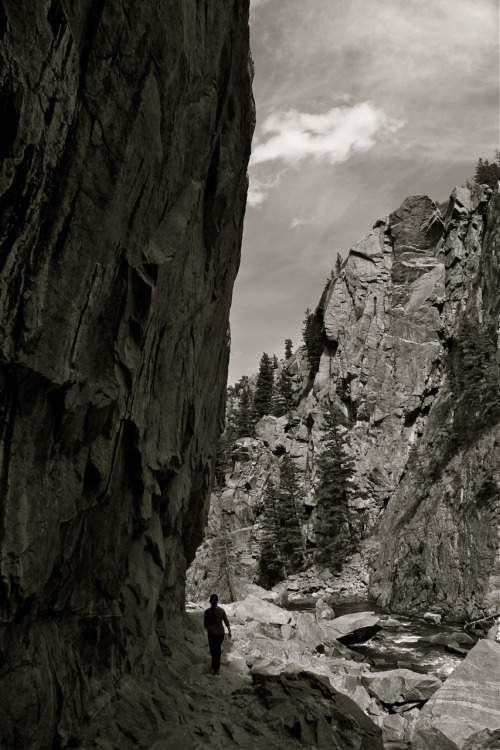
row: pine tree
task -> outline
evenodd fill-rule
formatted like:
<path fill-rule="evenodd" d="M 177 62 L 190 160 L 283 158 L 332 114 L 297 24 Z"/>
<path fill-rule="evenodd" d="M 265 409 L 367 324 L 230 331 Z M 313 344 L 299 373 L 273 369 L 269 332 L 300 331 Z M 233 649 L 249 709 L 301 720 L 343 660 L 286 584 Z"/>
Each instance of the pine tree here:
<path fill-rule="evenodd" d="M 335 276 L 337 277 L 340 275 L 342 267 L 342 257 L 340 253 L 337 253 L 337 255 L 335 265 Z"/>
<path fill-rule="evenodd" d="M 303 339 L 307 350 L 310 368 L 309 373 L 310 380 L 313 380 L 319 368 L 320 359 L 324 346 L 324 336 L 322 323 L 314 313 L 307 309 L 305 315 L 303 332 Z"/>
<path fill-rule="evenodd" d="M 247 378 L 243 384 L 239 392 L 239 402 L 235 412 L 234 420 L 235 428 L 235 439 L 243 437 L 253 436 L 254 432 L 255 422 L 252 415 L 252 398 L 250 389 Z"/>
<path fill-rule="evenodd" d="M 274 385 L 274 369 L 272 359 L 265 353 L 263 353 L 260 362 L 253 402 L 252 415 L 254 424 L 265 415 L 271 413 L 272 409 L 272 404 Z"/>
<path fill-rule="evenodd" d="M 273 402 L 273 408 L 272 412 L 274 416 L 279 417 L 288 415 L 290 413 L 293 403 L 293 394 L 292 383 L 290 377 L 284 368 L 280 373 L 275 388 Z"/>
<path fill-rule="evenodd" d="M 216 571 L 216 579 L 218 582 L 218 594 L 221 600 L 231 602 L 236 601 L 236 592 L 233 572 L 236 566 L 235 556 L 231 536 L 228 531 L 226 517 L 224 511 L 222 511 L 220 521 L 220 535 L 214 539 L 214 563 Z"/>
<path fill-rule="evenodd" d="M 234 443 L 238 436 L 237 432 L 236 417 L 236 387 L 228 386 L 227 391 L 225 417 L 225 428 L 218 440 L 214 480 L 215 487 L 225 487 L 226 475 L 232 471 L 232 452 Z"/>
<path fill-rule="evenodd" d="M 292 340 L 288 338 L 285 341 L 285 359 L 288 360 L 293 354 L 293 347 Z"/>
<path fill-rule="evenodd" d="M 283 570 L 283 565 L 280 553 L 278 519 L 277 511 L 278 503 L 278 492 L 270 478 L 266 485 L 264 496 L 264 513 L 262 518 L 260 544 L 259 565 L 259 583 L 265 587 L 271 588 L 276 583 L 284 577 Z"/>
<path fill-rule="evenodd" d="M 474 177 L 474 181 L 478 184 L 486 184 L 492 189 L 496 187 L 498 180 L 500 180 L 500 150 L 495 150 L 495 162 L 490 162 L 486 159 L 479 158 L 477 163 Z"/>
<path fill-rule="evenodd" d="M 280 463 L 279 507 L 280 543 L 281 556 L 288 571 L 294 571 L 301 567 L 304 561 L 304 554 L 305 550 L 297 504 L 299 492 L 295 466 L 289 455 L 285 453 Z"/>
<path fill-rule="evenodd" d="M 351 528 L 348 501 L 352 494 L 351 482 L 354 471 L 353 461 L 346 453 L 344 440 L 339 429 L 339 420 L 337 411 L 330 404 L 324 415 L 326 430 L 321 454 L 317 457 L 317 481 L 315 492 L 317 502 L 316 515 L 316 532 L 318 539 L 318 545 L 315 557 L 317 562 L 328 565 L 332 570 L 340 569 L 347 556 L 355 551 L 354 534 Z"/>
<path fill-rule="evenodd" d="M 278 359 L 279 358 L 275 355 L 273 355 L 273 368 L 274 370 L 278 369 L 279 364 Z"/>
<path fill-rule="evenodd" d="M 230 473 L 232 469 L 232 452 L 234 443 L 238 436 L 236 430 L 235 425 L 228 425 L 220 437 L 217 446 L 217 454 L 214 479 L 216 488 L 224 487 L 226 483 L 226 475 Z"/>

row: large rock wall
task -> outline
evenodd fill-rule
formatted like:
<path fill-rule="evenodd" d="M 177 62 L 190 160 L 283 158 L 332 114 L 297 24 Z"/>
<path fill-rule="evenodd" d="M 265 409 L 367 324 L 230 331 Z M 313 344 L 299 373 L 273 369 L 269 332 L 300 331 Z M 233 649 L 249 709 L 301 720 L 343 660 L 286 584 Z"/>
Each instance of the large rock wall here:
<path fill-rule="evenodd" d="M 154 629 L 159 612 L 165 619 L 182 610 L 185 569 L 201 540 L 208 509 L 215 445 L 221 426 L 228 358 L 228 320 L 233 281 L 237 272 L 247 185 L 246 171 L 254 120 L 248 38 L 248 2 L 237 1 L 69 0 L 6 0 L 0 10 L 0 93 L 2 127 L 0 189 L 0 488 L 0 688 L 2 748 L 47 748 L 63 746 L 75 725 L 91 712 L 119 674 L 159 651 Z"/>
<path fill-rule="evenodd" d="M 387 608 L 421 612 L 431 608 L 462 618 L 497 610 L 500 603 L 500 480 L 498 472 L 498 425 L 500 421 L 500 374 L 498 356 L 499 196 L 479 187 L 472 191 L 456 187 L 447 203 L 439 205 L 424 196 L 409 197 L 396 212 L 381 220 L 352 249 L 339 275 L 332 280 L 317 312 L 323 319 L 326 344 L 312 388 L 303 347 L 284 366 L 293 382 L 298 403 L 289 418 L 263 417 L 255 431 L 276 463 L 283 450 L 291 454 L 301 475 L 303 501 L 309 513 L 307 536 L 314 543 L 314 507 L 315 455 L 322 450 L 324 404 L 334 401 L 344 414 L 348 450 L 355 461 L 354 496 L 350 502 L 353 524 L 361 538 L 361 576 L 371 573 L 370 594 Z M 256 570 L 258 546 L 258 515 L 263 507 L 263 488 L 269 471 L 264 455 L 252 462 L 235 466 L 236 474 L 228 478 L 224 497 L 241 507 L 245 497 L 256 522 L 254 530 L 234 538 L 241 558 L 252 556 Z M 255 486 L 250 485 L 256 466 L 260 472 Z M 243 576 L 252 568 L 241 566 Z"/>
<path fill-rule="evenodd" d="M 380 526 L 381 552 L 371 584 L 372 593 L 383 604 L 398 610 L 413 611 L 431 607 L 449 614 L 471 618 L 485 612 L 497 612 L 500 606 L 500 475 L 499 471 L 500 415 L 499 297 L 500 271 L 500 198 L 497 191 L 489 200 L 472 201 L 464 189 L 455 192 L 446 217 L 446 232 L 443 245 L 446 273 L 443 319 L 445 335 L 438 392 L 407 466 L 407 470 L 385 512 Z"/>
<path fill-rule="evenodd" d="M 472 617 L 497 610 L 500 603 L 500 478 L 497 470 L 500 411 L 499 311 L 498 290 L 500 267 L 498 258 L 500 201 L 498 194 L 477 186 L 473 191 L 456 187 L 447 203 L 440 205 L 423 196 L 412 197 L 354 246 L 339 277 L 333 280 L 321 305 L 327 343 L 311 393 L 299 403 L 298 415 L 321 427 L 322 401 L 331 399 L 343 408 L 349 428 L 349 448 L 356 462 L 356 495 L 351 504 L 357 512 L 362 535 L 369 539 L 373 566 L 369 591 L 384 607 L 407 612 L 431 608 L 456 617 Z M 311 443 L 318 445 L 317 426 L 311 428 Z M 376 561 L 373 557 L 373 540 L 381 549 Z"/>

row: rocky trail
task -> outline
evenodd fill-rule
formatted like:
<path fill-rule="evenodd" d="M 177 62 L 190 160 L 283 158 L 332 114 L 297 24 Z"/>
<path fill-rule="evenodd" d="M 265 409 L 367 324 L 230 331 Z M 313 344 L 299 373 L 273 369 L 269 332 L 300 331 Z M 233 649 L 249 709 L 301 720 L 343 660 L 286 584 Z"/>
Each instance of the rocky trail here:
<path fill-rule="evenodd" d="M 252 593 L 243 600 L 225 606 L 234 637 L 224 639 L 220 676 L 212 675 L 203 618 L 203 605 L 191 604 L 182 621 L 170 622 L 162 640 L 163 655 L 156 660 L 153 672 L 117 683 L 115 696 L 107 705 L 97 707 L 80 736 L 71 738 L 68 747 L 128 750 L 136 747 L 151 750 L 222 748 L 289 750 L 296 748 L 351 750 L 477 750 L 500 749 L 500 713 L 495 695 L 500 696 L 500 646 L 493 637 L 464 645 L 465 658 L 456 655 L 456 668 L 444 679 L 393 664 L 381 670 L 369 659 L 344 644 L 364 641 L 370 643 L 381 635 L 398 640 L 407 627 L 396 618 L 364 611 L 337 617 L 320 602 L 315 612 L 289 611 Z M 450 640 L 452 633 L 445 630 L 428 637 L 443 641 Z M 263 592 L 263 596 L 274 597 L 274 592 Z"/>
<path fill-rule="evenodd" d="M 71 738 L 69 746 L 83 748 L 100 748 L 104 750 L 127 750 L 134 748 L 153 750 L 200 750 L 204 748 L 224 749 L 231 747 L 247 750 L 265 747 L 271 750 L 285 750 L 302 747 L 301 743 L 295 740 L 280 726 L 280 722 L 269 717 L 264 706 L 255 693 L 254 682 L 241 650 L 242 640 L 237 631 L 233 642 L 227 636 L 224 641 L 220 676 L 212 675 L 206 635 L 203 626 L 203 611 L 199 611 L 187 612 L 183 622 L 171 623 L 167 639 L 170 644 L 171 655 L 166 654 L 158 660 L 152 674 L 124 680 L 119 684 L 114 698 L 105 706 L 101 707 L 90 717 L 86 729 L 79 735 Z"/>

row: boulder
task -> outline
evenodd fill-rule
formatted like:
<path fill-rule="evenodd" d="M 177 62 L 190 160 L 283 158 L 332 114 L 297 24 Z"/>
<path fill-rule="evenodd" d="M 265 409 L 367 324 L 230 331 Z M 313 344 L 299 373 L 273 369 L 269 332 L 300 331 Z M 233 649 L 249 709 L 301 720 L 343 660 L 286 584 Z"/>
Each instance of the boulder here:
<path fill-rule="evenodd" d="M 395 714 L 389 714 L 384 717 L 383 722 L 383 737 L 384 743 L 389 742 L 393 742 L 404 741 L 405 736 L 408 732 L 408 725 L 409 723 L 407 719 L 401 715 Z"/>
<path fill-rule="evenodd" d="M 498 750 L 500 747 L 500 730 L 492 730 L 485 729 L 472 735 L 466 740 L 462 750 Z"/>
<path fill-rule="evenodd" d="M 370 694 L 379 699 L 382 703 L 390 705 L 418 701 L 426 701 L 441 687 L 442 683 L 438 678 L 423 674 L 417 673 L 407 669 L 397 669 L 388 671 L 363 675 L 362 682 Z"/>
<path fill-rule="evenodd" d="M 452 750 L 463 749 L 467 740 L 473 735 L 487 729 L 491 731 L 500 730 L 500 645 L 487 639 L 480 640 L 423 708 L 416 727 L 414 743 L 415 750 L 432 750 L 436 747 L 448 747 L 444 742 L 440 745 L 431 743 L 436 742 L 436 736 L 444 737 Z"/>
<path fill-rule="evenodd" d="M 237 580 L 235 583 L 235 595 L 242 600 L 246 598 L 247 596 L 252 595 L 264 601 L 275 603 L 279 600 L 280 594 L 274 590 L 269 591 L 253 583 L 246 582 L 242 580 Z"/>
<path fill-rule="evenodd" d="M 329 657 L 345 659 L 351 663 L 353 661 L 363 660 L 363 657 L 350 650 L 342 643 L 337 638 L 337 632 L 332 630 L 328 621 L 320 620 L 316 620 L 312 613 L 297 613 L 295 616 L 296 623 L 294 636 L 302 645 L 301 651 L 308 650 L 325 651 Z M 319 649 L 321 645 L 325 649 Z"/>
<path fill-rule="evenodd" d="M 320 597 L 316 602 L 316 606 L 315 615 L 316 619 L 322 620 L 326 619 L 330 620 L 335 618 L 335 614 L 333 609 Z"/>
<path fill-rule="evenodd" d="M 258 696 L 268 710 L 267 715 L 270 720 L 278 720 L 291 736 L 307 747 L 313 747 L 319 750 L 337 748 L 344 750 L 383 750 L 381 729 L 367 716 L 355 702 L 332 687 L 326 678 L 306 671 L 276 675 L 254 671 L 252 675 Z"/>
<path fill-rule="evenodd" d="M 379 624 L 380 618 L 371 611 L 366 612 L 354 613 L 341 616 L 328 623 L 328 628 L 331 634 L 341 642 L 345 644 L 358 643 L 367 640 L 382 628 Z"/>
<path fill-rule="evenodd" d="M 497 622 L 489 628 L 485 637 L 490 640 L 500 642 L 500 618 L 498 618 Z"/>
<path fill-rule="evenodd" d="M 286 452 L 287 438 L 284 430 L 287 423 L 287 417 L 277 417 L 265 415 L 257 423 L 255 427 L 256 436 L 263 441 L 264 445 L 270 449 L 275 454 L 280 455 Z"/>
<path fill-rule="evenodd" d="M 446 646 L 450 643 L 466 646 L 468 645 L 473 646 L 476 641 L 470 636 L 468 634 L 461 631 L 457 631 L 450 634 L 442 633 L 429 636 L 421 637 L 420 641 Z"/>
<path fill-rule="evenodd" d="M 258 597 L 251 594 L 242 601 L 229 604 L 223 606 L 227 614 L 232 617 L 243 622 L 251 620 L 274 625 L 285 625 L 290 622 L 293 618 L 291 613 L 271 603 L 264 601 Z"/>
<path fill-rule="evenodd" d="M 452 641 L 445 645 L 445 650 L 451 653 L 457 654 L 463 656 L 468 654 L 469 649 L 464 648 L 457 643 Z"/>
<path fill-rule="evenodd" d="M 328 662 L 331 672 L 335 674 L 343 674 L 352 676 L 353 675 L 357 676 L 370 671 L 370 667 L 368 663 L 364 662 L 355 662 L 348 658 L 330 658 Z"/>
<path fill-rule="evenodd" d="M 394 618 L 388 616 L 380 619 L 380 624 L 384 629 L 390 629 L 396 631 L 403 631 L 407 629 L 401 622 Z"/>
<path fill-rule="evenodd" d="M 437 625 L 441 624 L 441 615 L 437 613 L 426 612 L 423 617 L 424 617 L 424 620 L 433 624 Z"/>

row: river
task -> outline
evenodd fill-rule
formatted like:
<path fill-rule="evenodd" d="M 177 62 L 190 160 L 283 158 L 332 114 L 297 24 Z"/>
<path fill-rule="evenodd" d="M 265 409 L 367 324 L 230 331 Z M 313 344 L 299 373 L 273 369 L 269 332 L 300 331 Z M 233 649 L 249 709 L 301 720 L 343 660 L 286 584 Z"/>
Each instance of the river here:
<path fill-rule="evenodd" d="M 420 618 L 386 613 L 377 606 L 367 602 L 339 605 L 334 606 L 336 617 L 356 612 L 372 611 L 381 616 L 382 630 L 362 644 L 350 645 L 349 648 L 363 655 L 371 665 L 373 671 L 382 671 L 399 668 L 406 668 L 417 672 L 429 674 L 444 680 L 462 660 L 464 656 L 448 652 L 444 646 L 426 642 L 424 638 L 438 635 L 445 636 L 448 642 L 453 641 L 453 633 L 463 632 L 463 623 L 446 623 L 439 625 L 433 625 Z M 314 611 L 313 607 L 302 607 L 300 611 Z M 396 619 L 400 626 L 389 625 Z"/>

